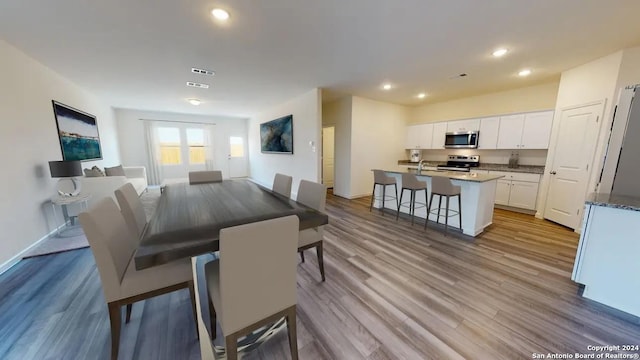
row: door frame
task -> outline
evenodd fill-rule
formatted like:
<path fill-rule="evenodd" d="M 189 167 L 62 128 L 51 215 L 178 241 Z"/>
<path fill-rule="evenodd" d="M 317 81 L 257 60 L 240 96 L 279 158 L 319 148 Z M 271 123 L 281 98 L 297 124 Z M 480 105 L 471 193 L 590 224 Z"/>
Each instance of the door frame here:
<path fill-rule="evenodd" d="M 325 152 L 324 141 L 324 129 L 327 128 L 333 128 L 333 151 L 334 155 L 333 170 L 333 180 L 331 188 L 333 188 L 335 184 L 335 129 L 335 125 L 328 125 L 326 126 L 322 126 L 321 131 L 321 141 L 322 145 L 321 158 L 321 170 L 320 175 L 321 183 L 327 185 L 325 184 L 324 173 L 324 156 Z"/>
<path fill-rule="evenodd" d="M 600 162 L 596 162 L 602 152 L 602 135 L 603 123 L 610 123 L 611 119 L 605 118 L 605 112 L 607 105 L 607 98 L 574 105 L 565 106 L 555 110 L 553 121 L 551 139 L 541 183 L 536 210 L 536 218 L 545 219 L 544 215 L 550 184 L 550 176 L 549 172 L 552 171 L 553 164 L 558 141 L 560 122 L 562 118 L 562 114 L 566 111 L 597 105 L 601 106 L 596 114 L 601 119 L 597 131 L 597 140 L 587 176 L 587 184 L 584 198 L 589 193 L 593 182 L 594 171 L 594 167 L 599 167 L 598 172 L 602 170 Z M 581 224 L 573 230 L 578 233 L 581 233 Z"/>

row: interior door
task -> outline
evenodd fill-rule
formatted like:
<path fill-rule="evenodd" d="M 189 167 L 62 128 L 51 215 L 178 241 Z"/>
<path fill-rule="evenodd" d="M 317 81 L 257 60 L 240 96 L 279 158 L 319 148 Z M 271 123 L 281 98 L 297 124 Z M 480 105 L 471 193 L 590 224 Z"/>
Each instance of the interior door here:
<path fill-rule="evenodd" d="M 246 177 L 248 174 L 247 170 L 248 166 L 246 154 L 246 149 L 245 138 L 242 136 L 229 136 L 229 153 L 228 157 L 229 165 L 229 177 L 232 178 Z"/>
<path fill-rule="evenodd" d="M 602 112 L 602 103 L 564 110 L 561 112 L 560 122 L 550 174 L 550 182 L 544 214 L 545 218 L 576 230 L 580 223 L 580 211 L 583 207 L 586 195 L 587 186 L 590 175 L 599 129 L 599 116 Z"/>
<path fill-rule="evenodd" d="M 334 153 L 335 131 L 335 127 L 327 127 L 323 129 L 322 139 L 323 143 L 322 152 L 323 150 L 322 157 L 323 170 L 322 174 L 323 182 L 328 188 L 332 188 L 334 184 Z"/>

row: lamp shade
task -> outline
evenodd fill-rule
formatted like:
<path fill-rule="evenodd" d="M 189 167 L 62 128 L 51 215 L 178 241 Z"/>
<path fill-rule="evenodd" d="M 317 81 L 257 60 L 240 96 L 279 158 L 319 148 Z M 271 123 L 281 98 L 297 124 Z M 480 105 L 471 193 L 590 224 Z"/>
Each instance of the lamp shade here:
<path fill-rule="evenodd" d="M 51 177 L 56 178 L 83 176 L 81 163 L 80 161 L 49 161 L 49 165 Z"/>

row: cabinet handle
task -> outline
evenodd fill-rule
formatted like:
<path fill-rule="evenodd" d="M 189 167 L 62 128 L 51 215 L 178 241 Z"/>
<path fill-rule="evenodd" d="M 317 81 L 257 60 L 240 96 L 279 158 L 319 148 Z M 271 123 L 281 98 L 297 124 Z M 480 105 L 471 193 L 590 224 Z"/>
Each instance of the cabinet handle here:
<path fill-rule="evenodd" d="M 551 171 L 550 174 L 552 175 L 556 175 L 556 171 Z"/>

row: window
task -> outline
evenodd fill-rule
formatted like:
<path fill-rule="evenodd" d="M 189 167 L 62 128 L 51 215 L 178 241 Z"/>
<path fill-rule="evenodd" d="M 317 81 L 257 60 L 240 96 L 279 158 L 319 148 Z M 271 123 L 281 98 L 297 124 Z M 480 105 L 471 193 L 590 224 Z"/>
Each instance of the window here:
<path fill-rule="evenodd" d="M 189 149 L 189 164 L 204 164 L 205 162 L 204 132 L 203 129 L 191 128 L 186 128 L 186 134 L 187 142 Z"/>
<path fill-rule="evenodd" d="M 230 157 L 244 157 L 244 151 L 243 138 L 241 137 L 235 137 L 231 136 L 230 139 Z"/>
<path fill-rule="evenodd" d="M 160 150 L 160 163 L 163 165 L 177 165 L 181 164 L 181 145 L 179 128 L 174 128 L 160 127 L 158 130 L 158 139 Z"/>

